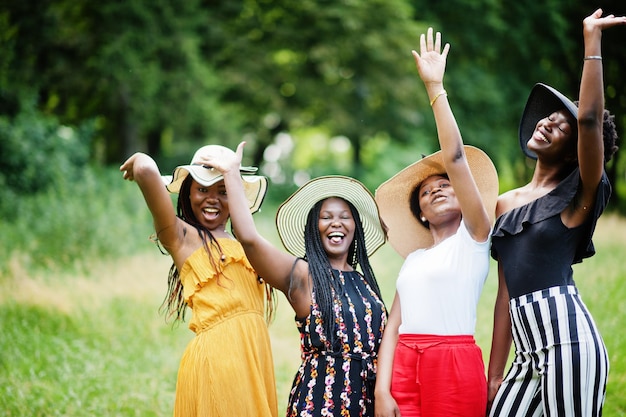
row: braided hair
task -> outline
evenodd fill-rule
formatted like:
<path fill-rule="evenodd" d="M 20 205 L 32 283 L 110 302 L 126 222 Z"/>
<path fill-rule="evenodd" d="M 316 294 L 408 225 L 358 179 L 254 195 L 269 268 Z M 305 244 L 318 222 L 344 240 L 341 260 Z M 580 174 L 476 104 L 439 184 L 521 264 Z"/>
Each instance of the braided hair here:
<path fill-rule="evenodd" d="M 216 264 L 215 257 L 210 255 L 212 250 L 217 250 L 221 257 L 223 252 L 218 240 L 214 237 L 210 230 L 201 224 L 195 216 L 191 206 L 190 194 L 192 182 L 192 178 L 189 174 L 182 182 L 177 203 L 177 216 L 195 228 L 202 241 L 204 249 L 208 255 L 210 261 L 216 270 L 220 270 L 222 266 Z M 184 322 L 186 313 L 186 303 L 184 299 L 183 287 L 176 264 L 172 263 L 168 275 L 168 289 L 165 297 L 160 307 L 159 311 L 166 316 L 166 320 L 173 317 L 175 322 Z M 265 317 L 268 323 L 273 320 L 275 311 L 277 307 L 277 301 L 274 289 L 268 284 L 263 281 L 261 277 L 258 278 L 259 283 L 264 285 L 266 297 L 265 304 L 266 304 Z M 217 279 L 218 286 L 220 283 L 220 275 Z M 187 229 L 182 232 L 187 234 Z"/>
<path fill-rule="evenodd" d="M 333 308 L 338 299 L 337 295 L 342 293 L 341 283 L 334 278 L 331 265 L 323 246 L 318 224 L 322 205 L 325 200 L 320 200 L 312 207 L 308 214 L 304 232 L 305 246 L 305 259 L 308 263 L 316 303 L 318 304 L 321 315 L 323 331 L 327 340 L 332 348 L 337 339 L 334 329 L 335 317 Z M 344 200 L 348 204 L 355 223 L 355 230 L 354 239 L 349 248 L 348 255 L 348 261 L 355 270 L 359 266 L 367 283 L 382 301 L 382 296 L 376 279 L 370 264 L 365 243 L 365 236 L 359 213 L 351 202 Z"/>
<path fill-rule="evenodd" d="M 217 269 L 218 267 L 215 263 L 214 257 L 210 256 L 211 252 L 211 247 L 216 249 L 221 253 L 222 249 L 210 230 L 201 224 L 194 215 L 191 205 L 190 194 L 192 179 L 190 174 L 182 182 L 177 203 L 177 216 L 195 228 L 200 238 L 213 266 Z M 186 313 L 186 303 L 184 299 L 183 287 L 176 264 L 172 262 L 168 275 L 168 289 L 159 311 L 166 316 L 166 320 L 173 317 L 175 322 L 184 321 Z M 186 234 L 187 230 L 182 232 Z"/>

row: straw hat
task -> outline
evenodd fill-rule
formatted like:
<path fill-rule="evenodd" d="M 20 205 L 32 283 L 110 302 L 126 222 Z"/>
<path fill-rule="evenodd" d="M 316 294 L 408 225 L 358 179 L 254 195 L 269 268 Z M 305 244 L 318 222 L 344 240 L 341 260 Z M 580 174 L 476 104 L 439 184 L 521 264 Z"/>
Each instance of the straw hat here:
<path fill-rule="evenodd" d="M 410 207 L 410 198 L 413 191 L 422 181 L 433 175 L 446 173 L 443 163 L 442 152 L 438 151 L 410 165 L 379 186 L 375 194 L 375 199 L 378 204 L 383 221 L 388 227 L 388 239 L 392 247 L 404 258 L 417 249 L 431 247 L 434 242 L 430 230 L 415 218 Z M 465 144 L 464 149 L 469 166 L 491 220 L 493 222 L 498 194 L 498 179 L 496 170 L 490 158 L 482 150 Z"/>
<path fill-rule="evenodd" d="M 520 145 L 525 155 L 533 159 L 537 159 L 537 155 L 527 148 L 527 144 L 534 132 L 537 124 L 540 120 L 559 110 L 566 109 L 577 121 L 578 108 L 573 102 L 564 95 L 555 89 L 545 84 L 537 83 L 531 91 L 521 118 L 519 130 L 519 137 Z"/>
<path fill-rule="evenodd" d="M 225 155 L 235 155 L 233 151 L 225 147 L 218 145 L 208 145 L 202 147 L 196 151 L 189 165 L 184 165 L 176 167 L 172 176 L 161 176 L 164 182 L 168 191 L 172 193 L 178 193 L 183 182 L 188 175 L 192 176 L 194 180 L 203 186 L 208 187 L 224 179 L 220 172 L 211 167 L 199 164 L 193 162 L 199 160 L 203 156 L 210 155 L 214 157 L 219 157 Z M 268 184 L 267 178 L 262 176 L 252 175 L 257 171 L 257 167 L 242 167 L 239 168 L 242 175 L 244 188 L 244 192 L 248 201 L 250 210 L 253 214 L 259 210 L 265 196 Z"/>
<path fill-rule="evenodd" d="M 305 227 L 309 211 L 319 201 L 332 197 L 341 197 L 354 205 L 360 216 L 365 238 L 365 244 L 368 256 L 372 255 L 377 249 L 385 243 L 386 236 L 373 195 L 364 185 L 355 179 L 343 176 L 333 175 L 315 178 L 302 186 L 279 207 L 276 216 L 276 223 L 279 236 L 284 246 L 289 252 L 298 257 L 305 257 Z"/>

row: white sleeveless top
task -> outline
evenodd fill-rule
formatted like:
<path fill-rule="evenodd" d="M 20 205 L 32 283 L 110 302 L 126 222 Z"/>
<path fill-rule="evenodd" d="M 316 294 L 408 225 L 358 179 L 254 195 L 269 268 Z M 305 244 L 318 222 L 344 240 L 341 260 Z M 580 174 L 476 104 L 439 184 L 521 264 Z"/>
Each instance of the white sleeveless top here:
<path fill-rule="evenodd" d="M 451 236 L 436 246 L 428 249 L 419 249 L 408 255 L 400 270 L 396 285 L 397 291 L 400 298 L 402 323 L 399 328 L 399 334 L 462 335 L 473 335 L 475 331 L 477 304 L 489 270 L 489 259 L 490 239 L 481 243 L 472 240 L 462 220 L 455 235 Z"/>

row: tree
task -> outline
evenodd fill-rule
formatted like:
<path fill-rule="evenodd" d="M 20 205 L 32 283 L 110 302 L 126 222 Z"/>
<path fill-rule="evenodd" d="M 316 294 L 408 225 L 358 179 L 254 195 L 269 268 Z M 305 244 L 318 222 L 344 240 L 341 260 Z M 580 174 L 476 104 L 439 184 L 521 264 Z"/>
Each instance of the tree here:
<path fill-rule="evenodd" d="M 407 143 L 413 136 L 422 118 L 416 116 L 418 100 L 427 101 L 418 81 L 410 53 L 417 43 L 419 31 L 425 29 L 412 20 L 410 6 L 402 0 L 367 0 L 356 2 L 343 2 L 306 0 L 298 2 L 283 0 L 271 2 L 230 2 L 216 6 L 215 2 L 206 3 L 211 12 L 211 21 L 207 26 L 206 45 L 207 59 L 214 63 L 228 87 L 223 99 L 227 102 L 238 103 L 244 112 L 248 130 L 256 133 L 257 151 L 254 162 L 260 164 L 263 150 L 270 144 L 277 132 L 305 126 L 321 126 L 333 135 L 344 135 L 352 144 L 355 175 L 362 163 L 361 150 L 367 140 L 383 130 L 395 139 Z M 275 115 L 270 123 L 264 123 L 268 114 Z"/>

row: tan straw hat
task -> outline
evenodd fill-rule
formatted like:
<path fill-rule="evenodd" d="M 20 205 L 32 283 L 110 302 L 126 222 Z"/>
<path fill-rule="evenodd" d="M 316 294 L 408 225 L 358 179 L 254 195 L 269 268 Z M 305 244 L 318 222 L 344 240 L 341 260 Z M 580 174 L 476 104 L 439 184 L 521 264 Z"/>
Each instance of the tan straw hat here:
<path fill-rule="evenodd" d="M 234 155 L 233 151 L 225 147 L 218 145 L 208 145 L 202 147 L 196 151 L 189 165 L 184 165 L 176 167 L 172 176 L 163 176 L 162 178 L 168 191 L 172 193 L 178 193 L 183 182 L 188 175 L 191 175 L 195 181 L 204 186 L 208 187 L 224 179 L 220 172 L 211 167 L 199 164 L 193 162 L 200 160 L 201 156 L 209 155 L 216 157 L 228 154 Z M 260 208 L 266 193 L 268 184 L 267 178 L 262 176 L 252 175 L 257 171 L 257 167 L 242 167 L 239 168 L 242 175 L 245 195 L 249 203 L 249 208 L 252 213 L 257 212 Z"/>
<path fill-rule="evenodd" d="M 365 244 L 368 256 L 372 254 L 385 243 L 385 234 L 376 203 L 372 194 L 363 184 L 355 179 L 344 176 L 333 175 L 315 178 L 302 186 L 279 207 L 276 216 L 276 223 L 279 236 L 284 246 L 289 252 L 298 257 L 305 257 L 305 227 L 309 211 L 319 201 L 332 197 L 339 197 L 351 203 L 355 206 L 360 216 L 365 238 Z"/>
<path fill-rule="evenodd" d="M 378 204 L 383 221 L 388 227 L 388 239 L 392 247 L 404 258 L 417 249 L 430 247 L 433 243 L 433 238 L 430 230 L 419 221 L 413 214 L 410 207 L 410 198 L 413 190 L 427 178 L 433 175 L 446 174 L 440 150 L 410 165 L 379 186 L 375 194 L 375 199 Z M 491 220 L 493 221 L 495 214 L 495 208 L 499 190 L 497 173 L 494 165 L 486 153 L 479 149 L 465 144 L 464 148 L 469 166 Z"/>

